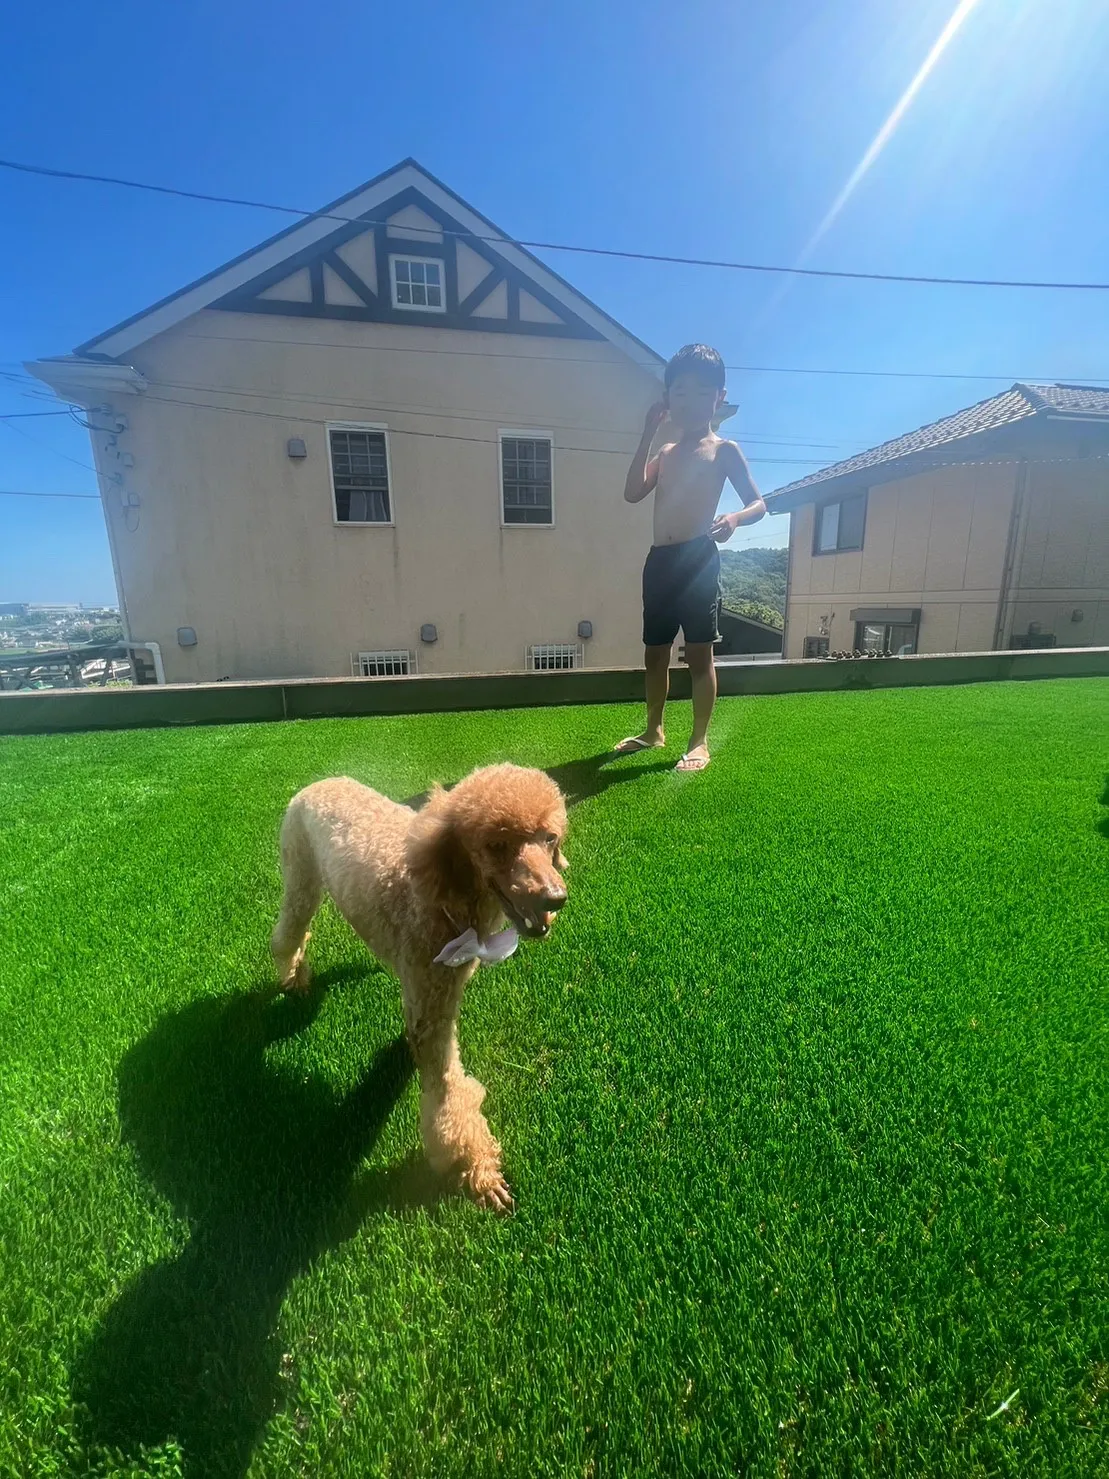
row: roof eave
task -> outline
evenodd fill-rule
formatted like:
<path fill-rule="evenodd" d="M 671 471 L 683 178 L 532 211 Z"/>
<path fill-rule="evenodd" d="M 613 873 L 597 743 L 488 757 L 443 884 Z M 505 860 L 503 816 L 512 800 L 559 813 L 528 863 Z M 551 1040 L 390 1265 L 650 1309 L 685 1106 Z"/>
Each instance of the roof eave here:
<path fill-rule="evenodd" d="M 63 401 L 89 408 L 120 394 L 140 394 L 147 389 L 147 378 L 132 366 L 108 360 L 83 358 L 78 356 L 59 356 L 25 363 L 24 369 L 49 387 Z"/>
<path fill-rule="evenodd" d="M 888 461 L 819 479 L 798 488 L 789 487 L 766 495 L 767 511 L 785 513 L 809 504 L 825 502 L 835 497 L 918 475 L 923 472 L 974 461 L 989 460 L 990 453 L 1011 450 L 1011 444 L 1021 433 L 1027 434 L 1035 423 L 1049 419 L 1041 412 L 1035 412 L 1003 426 L 986 429 L 930 449 L 906 454 Z"/>

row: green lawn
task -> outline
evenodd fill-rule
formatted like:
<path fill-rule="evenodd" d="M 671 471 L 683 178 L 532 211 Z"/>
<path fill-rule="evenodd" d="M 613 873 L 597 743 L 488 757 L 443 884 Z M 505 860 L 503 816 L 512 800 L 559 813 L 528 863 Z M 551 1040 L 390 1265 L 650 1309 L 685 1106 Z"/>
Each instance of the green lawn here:
<path fill-rule="evenodd" d="M 1109 1052 L 1109 681 L 1081 681 L 722 701 L 709 772 L 679 778 L 649 754 L 603 767 L 589 760 L 636 725 L 637 711 L 604 707 L 0 740 L 0 1475 L 552 1475 L 1105 1475 L 1109 1470 Z M 328 991 L 316 1008 L 266 998 L 268 936 L 280 892 L 274 838 L 285 801 L 309 779 L 347 772 L 402 798 L 497 758 L 553 768 L 572 793 L 570 901 L 550 940 L 477 977 L 462 1011 L 463 1058 L 483 1081 L 519 1212 L 503 1222 L 437 1190 L 418 1156 L 417 1096 L 402 1048 L 398 990 L 333 913 L 320 917 L 311 950 Z M 689 707 L 671 716 L 676 757 Z"/>

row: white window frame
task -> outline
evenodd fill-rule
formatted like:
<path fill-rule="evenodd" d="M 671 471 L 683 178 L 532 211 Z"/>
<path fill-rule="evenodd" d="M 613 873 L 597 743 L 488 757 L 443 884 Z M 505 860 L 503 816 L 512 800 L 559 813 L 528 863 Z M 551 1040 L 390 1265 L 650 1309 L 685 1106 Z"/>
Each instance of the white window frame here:
<path fill-rule="evenodd" d="M 389 429 L 386 424 L 348 421 L 327 421 L 324 428 L 327 447 L 329 494 L 333 526 L 341 529 L 362 528 L 382 529 L 395 527 L 395 491 L 391 459 Z M 388 521 L 364 520 L 339 520 L 337 514 L 335 475 L 332 453 L 331 435 L 332 431 L 356 431 L 379 432 L 384 434 L 390 517 Z"/>
<path fill-rule="evenodd" d="M 564 671 L 585 668 L 584 643 L 546 642 L 528 644 L 525 650 L 525 667 L 526 671 L 545 672 Z M 542 667 L 537 664 L 536 657 L 540 652 L 572 654 L 573 660 L 568 667 Z"/>
<path fill-rule="evenodd" d="M 536 429 L 499 428 L 496 445 L 499 495 L 499 518 L 501 528 L 516 531 L 537 531 L 554 529 L 556 525 L 555 480 L 555 442 L 552 432 Z M 503 443 L 506 438 L 512 438 L 548 441 L 550 448 L 551 487 L 551 517 L 549 523 L 529 523 L 505 522 L 505 501 Z"/>
<path fill-rule="evenodd" d="M 383 678 L 408 677 L 416 675 L 418 671 L 417 652 L 406 649 L 378 649 L 374 650 L 352 652 L 351 657 L 352 676 L 362 678 Z M 403 659 L 408 667 L 404 674 L 366 672 L 365 666 L 375 663 L 396 663 Z"/>
<path fill-rule="evenodd" d="M 427 257 L 415 255 L 405 252 L 389 254 L 389 273 L 392 308 L 401 312 L 408 312 L 442 314 L 446 314 L 446 282 L 445 259 L 440 257 Z M 398 300 L 396 266 L 398 261 L 426 266 L 435 265 L 438 270 L 441 301 L 439 305 L 406 303 Z"/>

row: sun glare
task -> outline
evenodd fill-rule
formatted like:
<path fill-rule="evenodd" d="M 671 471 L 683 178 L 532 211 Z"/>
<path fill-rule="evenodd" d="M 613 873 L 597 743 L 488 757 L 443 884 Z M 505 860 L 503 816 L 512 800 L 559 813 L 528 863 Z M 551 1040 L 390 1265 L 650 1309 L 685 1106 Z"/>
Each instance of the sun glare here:
<path fill-rule="evenodd" d="M 803 250 L 800 260 L 804 260 L 831 227 L 858 186 L 879 157 L 915 98 L 953 39 L 978 4 L 980 0 L 960 0 L 915 74 L 877 133 Z"/>

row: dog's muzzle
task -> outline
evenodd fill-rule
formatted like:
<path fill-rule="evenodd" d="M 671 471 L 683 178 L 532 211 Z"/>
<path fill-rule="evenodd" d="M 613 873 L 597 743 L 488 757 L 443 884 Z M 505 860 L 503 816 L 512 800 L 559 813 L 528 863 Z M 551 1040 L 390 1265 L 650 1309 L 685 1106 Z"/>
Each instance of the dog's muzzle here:
<path fill-rule="evenodd" d="M 549 888 L 525 904 L 514 900 L 497 888 L 497 893 L 511 923 L 527 938 L 542 939 L 550 932 L 556 914 L 567 903 L 567 891 L 559 886 Z"/>

